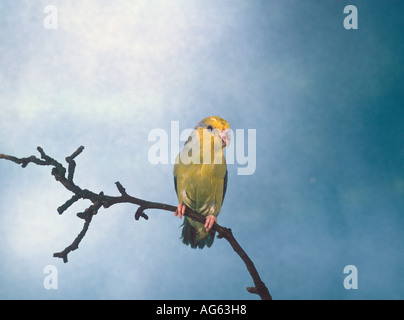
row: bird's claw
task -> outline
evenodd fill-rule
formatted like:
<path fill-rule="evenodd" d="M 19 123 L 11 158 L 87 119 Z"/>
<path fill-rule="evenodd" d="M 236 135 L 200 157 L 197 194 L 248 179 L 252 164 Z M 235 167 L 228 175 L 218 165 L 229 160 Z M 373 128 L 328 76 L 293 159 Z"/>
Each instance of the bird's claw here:
<path fill-rule="evenodd" d="M 179 204 L 176 211 L 175 212 L 175 216 L 179 216 L 180 220 L 185 214 L 186 206 L 183 204 Z"/>
<path fill-rule="evenodd" d="M 206 217 L 206 221 L 204 226 L 207 232 L 209 232 L 212 228 L 215 222 L 216 224 L 217 222 L 217 218 L 213 215 L 209 215 Z"/>

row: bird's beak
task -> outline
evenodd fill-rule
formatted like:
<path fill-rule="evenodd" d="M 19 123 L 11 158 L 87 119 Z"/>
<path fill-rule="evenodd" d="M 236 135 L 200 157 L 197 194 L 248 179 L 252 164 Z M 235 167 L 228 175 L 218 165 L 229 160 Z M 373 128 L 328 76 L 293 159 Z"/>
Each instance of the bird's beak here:
<path fill-rule="evenodd" d="M 222 141 L 222 147 L 229 146 L 231 141 L 230 130 L 231 129 L 225 129 L 219 133 L 219 135 Z"/>

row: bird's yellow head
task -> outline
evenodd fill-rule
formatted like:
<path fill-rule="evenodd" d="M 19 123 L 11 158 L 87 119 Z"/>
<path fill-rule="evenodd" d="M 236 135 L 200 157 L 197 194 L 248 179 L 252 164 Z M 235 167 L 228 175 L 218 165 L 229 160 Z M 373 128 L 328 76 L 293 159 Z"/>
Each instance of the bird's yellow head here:
<path fill-rule="evenodd" d="M 196 125 L 195 130 L 199 132 L 201 134 L 203 130 L 208 130 L 213 135 L 221 139 L 223 148 L 229 145 L 231 141 L 230 136 L 230 128 L 228 122 L 220 117 L 221 116 L 212 116 L 203 119 Z"/>

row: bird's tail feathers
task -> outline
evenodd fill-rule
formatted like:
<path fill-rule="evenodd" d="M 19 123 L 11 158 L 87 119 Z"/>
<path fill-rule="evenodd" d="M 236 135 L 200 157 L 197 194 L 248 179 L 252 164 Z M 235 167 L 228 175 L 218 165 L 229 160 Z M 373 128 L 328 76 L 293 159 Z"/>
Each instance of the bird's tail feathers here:
<path fill-rule="evenodd" d="M 189 245 L 193 248 L 198 248 L 202 249 L 206 245 L 208 248 L 212 246 L 215 236 L 215 232 L 212 230 L 207 232 L 202 224 L 198 223 L 198 228 L 200 224 L 200 228 L 196 229 L 194 226 L 193 227 L 186 216 L 183 225 L 182 233 L 181 235 L 182 241 L 185 245 Z"/>

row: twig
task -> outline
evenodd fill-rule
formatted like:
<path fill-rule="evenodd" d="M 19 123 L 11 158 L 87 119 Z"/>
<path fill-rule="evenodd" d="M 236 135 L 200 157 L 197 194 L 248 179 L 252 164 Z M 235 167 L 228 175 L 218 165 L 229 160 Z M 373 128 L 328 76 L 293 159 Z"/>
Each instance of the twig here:
<path fill-rule="evenodd" d="M 101 192 L 97 194 L 86 189 L 82 189 L 73 182 L 76 164 L 74 160 L 85 148 L 81 146 L 70 156 L 65 159 L 68 164 L 67 170 L 62 164 L 47 155 L 41 147 L 36 148 L 41 155 L 41 159 L 34 156 L 23 158 L 0 154 L 0 159 L 8 160 L 21 165 L 24 169 L 30 162 L 42 166 L 54 166 L 51 172 L 55 179 L 61 183 L 65 188 L 73 193 L 73 197 L 56 209 L 60 215 L 74 203 L 81 199 L 91 200 L 92 204 L 83 212 L 77 213 L 77 216 L 85 221 L 82 229 L 73 242 L 62 251 L 54 254 L 53 256 L 62 259 L 66 264 L 68 261 L 68 254 L 78 248 L 88 229 L 94 215 L 96 215 L 101 207 L 108 208 L 113 205 L 121 203 L 130 203 L 139 206 L 135 214 L 135 219 L 138 220 L 142 217 L 148 221 L 148 217 L 144 211 L 151 209 L 157 209 L 174 212 L 178 209 L 174 206 L 162 203 L 148 201 L 130 196 L 120 182 L 116 182 L 116 186 L 121 196 L 108 196 Z M 218 233 L 218 238 L 225 238 L 244 262 L 254 282 L 254 287 L 248 287 L 247 290 L 251 293 L 258 294 L 262 300 L 271 300 L 272 298 L 266 286 L 260 277 L 252 261 L 233 236 L 231 229 L 223 227 L 215 223 L 212 229 Z M 187 208 L 185 215 L 190 218 L 205 225 L 205 217 Z M 68 173 L 67 179 L 66 172 Z"/>

